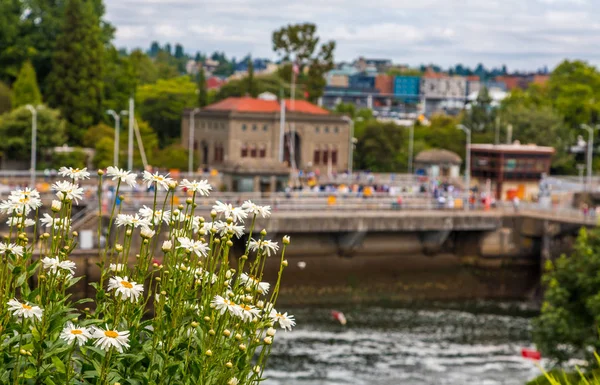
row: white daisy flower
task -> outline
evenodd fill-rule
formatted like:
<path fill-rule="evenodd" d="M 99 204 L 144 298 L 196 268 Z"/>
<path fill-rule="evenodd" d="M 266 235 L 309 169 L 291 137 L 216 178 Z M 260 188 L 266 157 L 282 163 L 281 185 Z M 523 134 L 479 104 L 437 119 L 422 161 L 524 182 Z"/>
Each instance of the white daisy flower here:
<path fill-rule="evenodd" d="M 84 327 L 77 327 L 72 322 L 68 322 L 60 334 L 60 338 L 69 344 L 76 343 L 80 346 L 83 346 L 93 336 L 88 329 Z"/>
<path fill-rule="evenodd" d="M 140 234 L 142 238 L 150 239 L 151 238 L 155 235 L 155 231 L 152 230 L 148 227 L 145 226 L 141 228 Z"/>
<path fill-rule="evenodd" d="M 240 317 L 240 309 L 238 305 L 234 302 L 227 299 L 217 294 L 211 303 L 211 304 L 222 316 L 225 312 L 229 312 L 232 315 Z"/>
<path fill-rule="evenodd" d="M 162 245 L 161 248 L 163 252 L 170 251 L 172 248 L 172 242 L 169 240 L 165 240 Z"/>
<path fill-rule="evenodd" d="M 191 181 L 184 179 L 180 185 L 182 189 L 186 189 L 198 193 L 202 196 L 208 196 L 210 191 L 213 187 L 205 180 L 195 181 Z"/>
<path fill-rule="evenodd" d="M 232 217 L 234 222 L 243 222 L 243 219 L 247 218 L 248 213 L 240 207 L 236 207 L 234 208 L 231 204 L 227 204 L 220 201 L 216 201 L 216 204 L 212 207 L 218 214 L 222 214 L 226 218 Z"/>
<path fill-rule="evenodd" d="M 246 201 L 242 204 L 241 208 L 249 214 L 257 215 L 261 215 L 264 219 L 270 216 L 271 214 L 270 209 L 272 208 L 269 206 L 261 206 L 254 203 L 249 200 L 247 201 Z"/>
<path fill-rule="evenodd" d="M 160 223 L 161 219 L 167 224 L 170 222 L 171 216 L 171 212 L 167 210 L 164 211 L 160 210 L 153 211 L 152 209 L 144 205 L 139 211 L 139 215 L 143 218 L 154 224 L 156 227 Z"/>
<path fill-rule="evenodd" d="M 10 193 L 8 200 L 2 201 L 0 204 L 0 211 L 9 214 L 16 213 L 28 215 L 31 210 L 35 210 L 40 207 L 42 204 L 38 190 L 27 188 L 23 190 L 19 189 Z"/>
<path fill-rule="evenodd" d="M 230 223 L 227 223 L 222 221 L 218 221 L 213 224 L 221 236 L 225 236 L 228 232 L 228 231 L 232 231 L 235 236 L 236 234 L 237 238 L 239 238 L 243 235 L 244 231 L 244 226 L 240 225 L 235 225 L 234 222 Z"/>
<path fill-rule="evenodd" d="M 43 309 L 37 306 L 26 304 L 28 303 L 22 303 L 15 299 L 8 300 L 8 310 L 12 312 L 13 316 L 20 317 L 27 319 L 29 318 L 34 319 L 41 320 L 43 313 Z"/>
<path fill-rule="evenodd" d="M 287 330 L 291 331 L 292 329 L 296 324 L 293 314 L 288 316 L 287 312 L 282 314 L 283 313 L 279 313 L 274 309 L 272 309 L 269 315 L 269 316 L 273 322 L 278 322 L 281 328 Z"/>
<path fill-rule="evenodd" d="M 59 170 L 58 174 L 64 177 L 67 177 L 72 179 L 76 181 L 78 180 L 89 179 L 90 174 L 87 170 L 87 168 L 79 169 L 80 168 L 65 167 L 61 167 Z"/>
<path fill-rule="evenodd" d="M 256 317 L 258 317 L 259 313 L 258 309 L 251 305 L 243 304 L 239 304 L 238 306 L 237 304 L 238 311 L 238 315 L 242 320 L 247 321 L 251 321 Z"/>
<path fill-rule="evenodd" d="M 273 252 L 275 255 L 279 249 L 277 242 L 273 242 L 269 240 L 257 240 L 251 239 L 249 242 L 249 249 L 252 251 L 262 250 L 269 258 Z"/>
<path fill-rule="evenodd" d="M 256 288 L 257 291 L 262 294 L 267 294 L 270 288 L 270 284 L 267 282 L 262 282 L 255 278 L 255 277 L 247 275 L 246 273 L 242 273 L 239 278 L 242 283 L 247 287 L 252 288 Z"/>
<path fill-rule="evenodd" d="M 5 223 L 10 226 L 16 226 L 22 223 L 22 218 L 16 217 L 12 217 Z M 24 227 L 31 227 L 31 226 L 35 225 L 36 222 L 34 220 L 27 218 L 24 222 Z"/>
<path fill-rule="evenodd" d="M 157 173 L 153 174 L 147 171 L 143 171 L 143 179 L 147 184 L 148 188 L 150 188 L 153 183 L 156 183 L 158 187 L 159 186 L 163 188 L 164 190 L 168 190 L 169 188 L 169 183 L 173 181 L 173 179 L 168 177 L 168 174 L 163 176 Z"/>
<path fill-rule="evenodd" d="M 125 265 L 120 263 L 116 264 L 111 263 L 109 266 L 109 270 L 113 272 L 122 272 L 124 269 Z"/>
<path fill-rule="evenodd" d="M 134 215 L 122 214 L 118 214 L 115 223 L 118 227 L 125 226 L 132 226 L 135 228 L 140 227 L 150 227 L 150 222 L 146 219 L 140 217 L 137 213 Z"/>
<path fill-rule="evenodd" d="M 194 241 L 186 237 L 179 237 L 177 239 L 180 244 L 177 248 L 186 250 L 188 252 L 193 252 L 199 257 L 206 257 L 209 250 L 208 244 L 201 241 Z"/>
<path fill-rule="evenodd" d="M 58 267 L 61 269 L 69 272 L 69 275 L 73 276 L 75 272 L 76 266 L 77 265 L 73 262 L 69 260 L 64 260 L 59 263 Z"/>
<path fill-rule="evenodd" d="M 123 353 L 123 348 L 129 348 L 129 331 L 123 331 L 111 330 L 106 327 L 106 329 L 96 328 L 93 333 L 92 337 L 96 339 L 94 345 L 108 352 L 113 346 L 119 353 Z"/>
<path fill-rule="evenodd" d="M 143 293 L 144 289 L 143 284 L 138 284 L 134 281 L 129 281 L 128 277 L 124 277 L 124 278 L 117 276 L 109 279 L 108 291 L 115 289 L 115 295 L 119 294 L 122 301 L 129 299 L 132 303 L 138 300 L 139 296 Z"/>
<path fill-rule="evenodd" d="M 7 253 L 15 255 L 19 257 L 23 257 L 23 247 L 12 243 L 7 244 L 3 242 L 0 242 L 0 254 L 7 254 Z"/>
<path fill-rule="evenodd" d="M 137 174 L 121 169 L 111 166 L 107 167 L 107 176 L 112 177 L 112 181 L 119 180 L 125 183 L 133 188 L 136 184 L 136 180 Z"/>
<path fill-rule="evenodd" d="M 83 189 L 76 184 L 66 181 L 58 181 L 52 185 L 52 189 L 56 191 L 56 195 L 61 201 L 65 200 L 74 201 L 78 204 L 78 200 L 83 198 Z"/>

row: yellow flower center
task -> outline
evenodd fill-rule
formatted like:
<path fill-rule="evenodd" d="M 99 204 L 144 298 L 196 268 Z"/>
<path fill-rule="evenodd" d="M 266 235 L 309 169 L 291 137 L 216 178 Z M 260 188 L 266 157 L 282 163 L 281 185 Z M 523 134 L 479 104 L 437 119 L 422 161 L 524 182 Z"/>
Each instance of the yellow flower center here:
<path fill-rule="evenodd" d="M 79 335 L 83 333 L 82 331 L 78 329 L 74 329 L 73 331 L 72 329 L 70 333 L 74 335 Z"/>
<path fill-rule="evenodd" d="M 111 338 L 117 338 L 119 336 L 117 332 L 110 330 L 108 330 L 104 332 L 104 334 L 105 336 Z"/>
<path fill-rule="evenodd" d="M 242 309 L 248 311 L 252 310 L 252 308 L 250 306 L 246 305 L 241 305 Z"/>
<path fill-rule="evenodd" d="M 32 308 L 32 307 L 26 304 L 22 304 L 22 308 L 26 310 L 31 310 Z"/>
<path fill-rule="evenodd" d="M 159 181 L 161 181 L 165 179 L 161 176 L 159 176 L 155 178 Z"/>
<path fill-rule="evenodd" d="M 235 306 L 236 304 L 232 301 L 230 301 L 226 299 L 224 299 L 224 302 L 230 306 Z"/>
<path fill-rule="evenodd" d="M 281 313 L 277 313 L 276 316 L 276 318 L 283 318 L 283 314 Z"/>
<path fill-rule="evenodd" d="M 121 281 L 121 285 L 126 288 L 131 289 L 133 288 L 133 286 L 130 282 L 126 281 Z"/>
<path fill-rule="evenodd" d="M 72 171 L 75 173 L 79 173 L 81 171 L 77 168 L 76 168 Z"/>

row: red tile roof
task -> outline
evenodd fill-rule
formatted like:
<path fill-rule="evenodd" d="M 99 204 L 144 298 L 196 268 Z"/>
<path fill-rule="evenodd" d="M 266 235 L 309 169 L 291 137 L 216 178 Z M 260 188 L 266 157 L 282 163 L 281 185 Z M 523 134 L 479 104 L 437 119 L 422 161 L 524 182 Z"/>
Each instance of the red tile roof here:
<path fill-rule="evenodd" d="M 208 90 L 218 89 L 225 83 L 223 80 L 213 76 L 214 77 L 209 77 L 206 81 L 206 86 Z"/>
<path fill-rule="evenodd" d="M 278 101 L 270 100 L 265 100 L 248 97 L 230 97 L 206 107 L 205 110 L 214 111 L 230 111 L 243 112 L 266 113 L 270 113 L 279 112 L 280 106 Z M 292 101 L 288 99 L 285 102 L 287 111 L 292 111 L 307 114 L 313 114 L 326 115 L 330 112 L 322 108 L 307 101 L 301 100 L 295 100 L 293 110 L 291 107 Z"/>

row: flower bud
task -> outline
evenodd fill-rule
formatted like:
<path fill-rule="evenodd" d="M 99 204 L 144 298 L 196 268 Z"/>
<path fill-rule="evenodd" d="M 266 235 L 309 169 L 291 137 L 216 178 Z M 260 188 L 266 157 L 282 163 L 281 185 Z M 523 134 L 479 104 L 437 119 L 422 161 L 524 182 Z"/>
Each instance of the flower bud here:
<path fill-rule="evenodd" d="M 262 368 L 258 365 L 257 365 L 253 367 L 253 371 L 258 374 L 260 373 L 261 369 Z"/>
<path fill-rule="evenodd" d="M 205 322 L 209 322 L 210 321 L 210 317 L 206 316 L 203 318 Z"/>
<path fill-rule="evenodd" d="M 78 232 L 77 231 L 73 231 L 72 234 L 73 237 L 78 237 Z"/>
<path fill-rule="evenodd" d="M 288 266 L 288 262 L 287 260 L 283 260 L 281 264 L 282 266 L 286 267 Z"/>
<path fill-rule="evenodd" d="M 235 335 L 235 339 L 239 341 L 242 339 L 242 338 L 241 334 L 238 333 Z"/>
<path fill-rule="evenodd" d="M 123 246 L 120 244 L 116 244 L 115 246 L 115 250 L 118 252 L 122 252 L 123 250 Z"/>
<path fill-rule="evenodd" d="M 227 271 L 225 275 L 226 279 L 230 279 L 232 275 L 231 271 Z"/>
<path fill-rule="evenodd" d="M 51 210 L 54 212 L 58 212 L 60 211 L 62 207 L 62 203 L 61 202 L 57 200 L 53 200 L 51 204 Z"/>
<path fill-rule="evenodd" d="M 216 218 L 217 214 L 217 213 L 214 209 L 212 210 L 211 210 L 210 214 L 213 219 Z"/>
<path fill-rule="evenodd" d="M 290 243 L 290 236 L 287 235 L 283 237 L 282 243 L 285 245 L 289 245 Z"/>
<path fill-rule="evenodd" d="M 266 345 L 271 345 L 272 343 L 272 338 L 270 337 L 265 337 L 264 340 L 263 340 Z"/>
<path fill-rule="evenodd" d="M 229 337 L 231 334 L 231 332 L 227 329 L 226 328 L 223 332 L 223 334 L 225 337 Z"/>
<path fill-rule="evenodd" d="M 264 229 L 259 233 L 263 236 L 266 236 L 267 234 L 267 233 L 266 229 Z"/>
<path fill-rule="evenodd" d="M 99 176 L 103 176 L 104 175 L 104 171 L 100 169 L 98 171 L 97 169 L 97 173 Z"/>
<path fill-rule="evenodd" d="M 181 204 L 179 204 L 178 207 L 179 211 L 183 210 L 184 208 L 185 207 Z"/>
<path fill-rule="evenodd" d="M 195 328 L 199 326 L 199 323 L 195 321 L 193 321 L 192 323 L 191 321 L 191 325 L 194 329 Z"/>
<path fill-rule="evenodd" d="M 128 237 L 132 235 L 132 231 L 131 229 L 127 229 L 125 233 Z"/>
<path fill-rule="evenodd" d="M 276 330 L 274 328 L 270 327 L 267 330 L 267 335 L 271 337 L 272 337 L 276 334 Z"/>
<path fill-rule="evenodd" d="M 229 360 L 225 365 L 228 369 L 229 367 L 229 369 L 233 367 L 233 365 Z"/>
<path fill-rule="evenodd" d="M 212 329 L 210 329 L 208 333 L 209 333 L 209 335 L 213 336 L 217 333 Z"/>
<path fill-rule="evenodd" d="M 212 352 L 211 350 L 207 350 L 205 353 L 205 355 L 210 357 L 211 355 L 212 357 Z"/>
<path fill-rule="evenodd" d="M 226 244 L 228 245 L 226 246 L 232 247 L 233 246 L 233 242 L 230 240 L 228 240 Z"/>
<path fill-rule="evenodd" d="M 150 239 L 151 238 L 155 235 L 155 231 L 154 231 L 147 227 L 143 227 L 140 233 L 141 237 L 146 239 Z"/>
<path fill-rule="evenodd" d="M 155 277 L 155 280 L 159 282 L 161 281 L 161 277 L 157 277 L 159 276 Z"/>
<path fill-rule="evenodd" d="M 248 259 L 248 256 L 247 255 L 243 255 L 239 258 L 244 261 Z"/>
<path fill-rule="evenodd" d="M 169 182 L 169 186 L 168 184 L 170 190 L 174 190 L 177 186 L 179 184 L 175 181 L 173 181 Z"/>
<path fill-rule="evenodd" d="M 242 343 L 242 345 L 241 343 L 238 347 L 240 351 L 245 351 L 246 349 L 246 345 Z"/>
<path fill-rule="evenodd" d="M 163 242 L 162 247 L 161 247 L 163 252 L 167 252 L 167 251 L 171 250 L 172 246 L 172 242 L 169 240 L 167 240 Z"/>

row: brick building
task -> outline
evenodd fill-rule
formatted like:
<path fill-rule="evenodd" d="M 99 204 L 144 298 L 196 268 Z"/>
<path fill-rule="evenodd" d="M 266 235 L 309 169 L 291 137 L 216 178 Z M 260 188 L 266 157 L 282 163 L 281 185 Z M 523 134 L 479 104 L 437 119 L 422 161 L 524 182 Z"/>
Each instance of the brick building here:
<path fill-rule="evenodd" d="M 206 107 L 195 115 L 194 148 L 197 153 L 202 168 L 214 168 L 231 175 L 229 186 L 233 189 L 242 185 L 244 190 L 250 190 L 250 178 L 254 181 L 251 190 L 276 190 L 282 185 L 277 177 L 287 174 L 293 162 L 297 169 L 318 171 L 323 174 L 329 172 L 340 172 L 348 170 L 348 162 L 350 135 L 350 124 L 344 119 L 306 101 L 300 100 L 285 100 L 285 124 L 283 136 L 283 163 L 279 162 L 282 130 L 280 124 L 281 103 L 276 100 L 265 100 L 246 97 L 231 97 Z M 182 118 L 182 145 L 188 147 L 190 109 L 184 111 Z"/>

